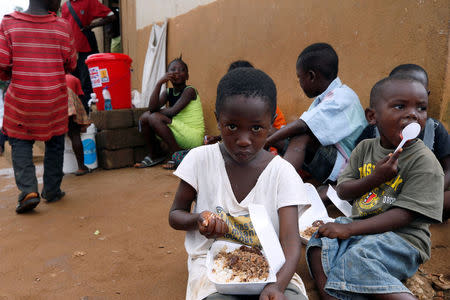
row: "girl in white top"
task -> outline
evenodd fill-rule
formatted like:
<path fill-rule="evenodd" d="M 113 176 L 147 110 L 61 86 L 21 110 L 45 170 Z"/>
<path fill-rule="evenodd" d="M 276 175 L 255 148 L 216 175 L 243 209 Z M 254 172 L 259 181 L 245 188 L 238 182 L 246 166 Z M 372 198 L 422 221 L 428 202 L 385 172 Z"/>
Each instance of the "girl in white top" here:
<path fill-rule="evenodd" d="M 252 246 L 261 246 L 249 218 L 248 206 L 251 202 L 264 205 L 279 237 L 286 259 L 285 263 L 277 274 L 277 282 L 267 284 L 261 294 L 259 299 L 306 299 L 306 293 L 300 277 L 295 273 L 301 250 L 297 220 L 298 206 L 308 204 L 302 180 L 291 165 L 278 156 L 274 156 L 263 149 L 268 133 L 275 117 L 276 101 L 276 88 L 271 78 L 262 71 L 251 68 L 239 68 L 228 73 L 221 79 L 217 90 L 216 115 L 223 143 L 199 147 L 190 151 L 174 174 L 181 179 L 169 216 L 170 225 L 175 229 L 187 231 L 185 244 L 188 255 L 188 270 L 189 274 L 186 299 L 227 299 L 225 295 L 218 294 L 213 283 L 208 280 L 206 270 L 206 253 L 215 239 L 220 238 L 235 241 Z M 194 201 L 195 205 L 191 212 L 191 206 Z"/>

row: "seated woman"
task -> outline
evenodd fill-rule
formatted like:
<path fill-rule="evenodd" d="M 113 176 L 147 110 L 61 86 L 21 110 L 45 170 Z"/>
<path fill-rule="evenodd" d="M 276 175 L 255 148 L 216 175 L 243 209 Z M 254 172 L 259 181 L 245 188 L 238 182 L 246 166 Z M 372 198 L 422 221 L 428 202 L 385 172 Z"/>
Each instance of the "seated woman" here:
<path fill-rule="evenodd" d="M 150 98 L 149 107 L 149 111 L 145 112 L 140 119 L 140 126 L 146 138 L 148 150 L 148 154 L 141 163 L 136 164 L 135 167 L 140 168 L 150 167 L 158 164 L 164 161 L 168 154 L 162 150 L 159 139 L 165 142 L 168 147 L 169 155 L 184 149 L 190 149 L 202 145 L 204 134 L 204 124 L 203 113 L 199 95 L 195 87 L 185 85 L 189 77 L 187 64 L 180 57 L 172 61 L 168 66 L 168 72 L 158 81 Z M 161 86 L 169 80 L 172 84 L 173 88 L 169 88 L 161 93 Z"/>

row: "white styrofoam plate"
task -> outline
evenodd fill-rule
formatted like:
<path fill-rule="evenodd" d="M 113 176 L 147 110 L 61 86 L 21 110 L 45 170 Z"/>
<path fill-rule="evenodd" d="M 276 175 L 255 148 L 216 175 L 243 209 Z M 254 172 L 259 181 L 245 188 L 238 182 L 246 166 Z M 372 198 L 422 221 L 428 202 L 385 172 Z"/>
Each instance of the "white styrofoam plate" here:
<path fill-rule="evenodd" d="M 207 253 L 206 262 L 208 279 L 215 284 L 215 286 L 218 292 L 224 294 L 232 294 L 257 295 L 261 293 L 267 283 L 276 282 L 276 274 L 271 267 L 269 261 L 269 275 L 267 280 L 262 282 L 252 282 L 224 283 L 216 281 L 216 279 L 212 271 L 214 264 L 214 258 L 226 245 L 228 253 L 242 246 L 242 244 L 225 241 L 217 241 L 212 244 L 210 249 Z M 264 249 L 262 252 L 267 259 Z"/>
<path fill-rule="evenodd" d="M 299 226 L 299 233 L 304 230 L 308 227 L 312 225 L 313 222 L 317 220 L 321 220 L 325 223 L 334 221 L 334 219 L 329 217 L 326 209 L 321 199 L 314 186 L 308 183 L 305 183 L 305 190 L 310 201 L 311 205 L 308 209 L 299 214 L 298 224 Z M 300 237 L 302 243 L 307 244 L 309 239 L 304 237 L 301 234 Z"/>

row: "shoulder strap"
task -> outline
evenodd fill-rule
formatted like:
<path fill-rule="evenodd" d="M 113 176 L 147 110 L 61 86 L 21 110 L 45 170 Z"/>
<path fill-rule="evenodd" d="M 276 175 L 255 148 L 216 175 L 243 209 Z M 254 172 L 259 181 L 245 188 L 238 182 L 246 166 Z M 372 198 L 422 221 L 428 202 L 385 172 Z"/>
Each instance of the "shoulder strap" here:
<path fill-rule="evenodd" d="M 197 93 L 195 94 L 198 95 L 198 92 L 196 88 L 190 85 L 188 85 L 184 88 L 187 89 L 185 88 L 190 88 L 195 89 L 193 90 Z"/>
<path fill-rule="evenodd" d="M 83 27 L 83 26 L 80 19 L 79 18 L 72 6 L 70 2 L 72 1 L 69 0 L 66 2 L 69 10 L 74 19 L 80 28 L 81 30 Z"/>

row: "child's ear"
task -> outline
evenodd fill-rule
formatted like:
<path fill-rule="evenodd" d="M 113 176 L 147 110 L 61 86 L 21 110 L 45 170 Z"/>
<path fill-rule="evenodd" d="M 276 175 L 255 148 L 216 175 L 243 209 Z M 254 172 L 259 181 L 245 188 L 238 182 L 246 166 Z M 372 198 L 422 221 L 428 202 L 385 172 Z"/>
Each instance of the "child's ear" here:
<path fill-rule="evenodd" d="M 307 78 L 312 82 L 317 79 L 317 75 L 313 70 L 309 70 L 307 73 Z"/>
<path fill-rule="evenodd" d="M 369 107 L 370 108 L 366 108 L 365 111 L 366 120 L 367 120 L 369 124 L 373 125 L 377 125 L 376 124 L 375 110 L 374 109 Z"/>
<path fill-rule="evenodd" d="M 271 124 L 272 126 L 275 121 L 278 115 L 277 116 L 276 112 L 271 121 Z"/>

